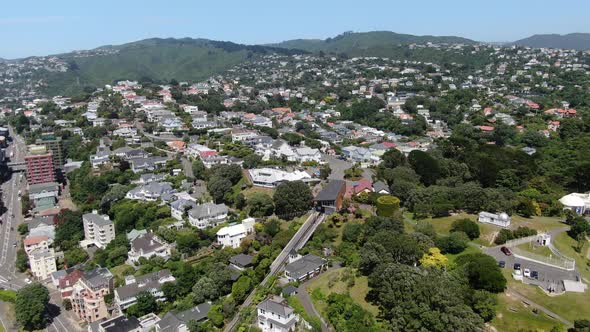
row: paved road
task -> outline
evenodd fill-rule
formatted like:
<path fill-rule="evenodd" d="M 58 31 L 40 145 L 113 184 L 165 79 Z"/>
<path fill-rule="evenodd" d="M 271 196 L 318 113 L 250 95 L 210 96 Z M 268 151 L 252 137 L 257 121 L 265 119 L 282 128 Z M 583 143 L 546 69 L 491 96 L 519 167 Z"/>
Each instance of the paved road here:
<path fill-rule="evenodd" d="M 323 223 L 324 215 L 314 211 L 273 262 L 270 267 L 270 271 L 260 285 L 263 286 L 267 284 L 271 277 L 275 275 L 282 270 L 287 261 L 289 252 L 293 249 L 298 250 L 302 248 L 309 239 L 319 224 Z M 254 298 L 256 288 L 249 295 L 234 315 L 233 319 L 225 326 L 224 331 L 229 332 L 236 328 L 241 316 L 241 312 L 251 304 Z"/>
<path fill-rule="evenodd" d="M 526 283 L 537 285 L 546 289 L 550 286 L 555 287 L 559 290 L 563 290 L 562 280 L 576 280 L 581 277 L 579 272 L 575 271 L 569 271 L 519 258 L 517 258 L 513 255 L 509 256 L 506 255 L 499 249 L 503 246 L 497 246 L 493 247 L 486 247 L 482 248 L 483 251 L 494 258 L 498 261 L 505 261 L 507 269 L 512 269 L 515 263 L 521 264 L 521 269 L 523 272 L 526 267 L 532 271 L 537 271 L 539 274 L 538 280 L 526 279 Z M 568 229 L 566 228 L 560 228 L 550 232 L 553 238 L 559 233 Z"/>
<path fill-rule="evenodd" d="M 331 331 L 328 325 L 320 314 L 316 309 L 307 291 L 307 286 L 311 280 L 306 281 L 306 282 L 299 286 L 298 290 L 297 297 L 306 311 L 310 316 L 315 316 L 320 319 L 321 323 L 321 328 L 323 332 L 327 332 Z"/>

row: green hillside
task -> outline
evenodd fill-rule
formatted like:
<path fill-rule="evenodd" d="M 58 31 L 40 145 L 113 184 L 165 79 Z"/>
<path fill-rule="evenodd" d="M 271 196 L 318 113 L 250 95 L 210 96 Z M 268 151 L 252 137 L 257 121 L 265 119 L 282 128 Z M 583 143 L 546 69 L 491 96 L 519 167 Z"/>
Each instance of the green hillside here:
<path fill-rule="evenodd" d="M 135 80 L 150 79 L 156 81 L 181 80 L 199 80 L 221 72 L 252 57 L 273 52 L 287 54 L 294 53 L 291 50 L 264 46 L 252 46 L 201 39 L 149 39 L 117 46 L 104 46 L 94 50 L 98 54 L 84 57 L 77 56 L 73 53 L 57 55 L 68 63 L 70 70 L 64 73 L 47 73 L 45 78 L 48 83 L 47 93 L 51 94 L 66 93 L 74 93 L 88 86 L 96 87 L 111 83 L 116 80 L 129 79 Z M 118 53 L 100 55 L 103 50 L 114 50 Z"/>
<path fill-rule="evenodd" d="M 413 43 L 424 44 L 429 42 L 438 43 L 452 43 L 475 44 L 475 41 L 464 38 L 452 36 L 419 36 L 404 34 L 400 34 L 387 31 L 375 31 L 371 32 L 354 33 L 350 32 L 344 33 L 333 38 L 328 38 L 324 40 L 312 39 L 298 39 L 270 45 L 278 47 L 299 49 L 313 52 L 318 51 L 341 53 L 356 53 L 373 50 L 379 48 L 387 48 L 393 46 L 405 45 Z"/>
<path fill-rule="evenodd" d="M 515 45 L 532 47 L 535 48 L 556 48 L 565 49 L 586 50 L 590 50 L 590 33 L 573 33 L 564 35 L 554 34 L 548 34 L 536 35 L 514 42 Z"/>

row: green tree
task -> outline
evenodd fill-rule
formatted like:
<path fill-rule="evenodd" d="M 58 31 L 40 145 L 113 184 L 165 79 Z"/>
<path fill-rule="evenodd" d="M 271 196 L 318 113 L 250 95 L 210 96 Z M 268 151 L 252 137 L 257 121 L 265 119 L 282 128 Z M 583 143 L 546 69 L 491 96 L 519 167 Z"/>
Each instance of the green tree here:
<path fill-rule="evenodd" d="M 283 182 L 277 187 L 273 197 L 275 206 L 275 213 L 279 216 L 286 218 L 291 218 L 302 215 L 310 209 L 313 198 L 311 191 L 308 185 L 301 181 L 292 181 L 290 182 Z"/>
<path fill-rule="evenodd" d="M 247 199 L 247 204 L 250 208 L 250 215 L 254 217 L 260 217 L 267 216 L 271 215 L 274 211 L 273 199 L 266 193 L 259 192 L 254 194 Z"/>
<path fill-rule="evenodd" d="M 28 233 L 29 232 L 28 225 L 29 224 L 21 224 L 17 227 L 17 231 L 18 231 L 20 235 L 24 235 Z"/>
<path fill-rule="evenodd" d="M 456 220 L 452 223 L 451 232 L 463 232 L 472 240 L 477 238 L 480 236 L 480 232 L 479 225 L 475 222 L 467 218 L 460 219 Z"/>
<path fill-rule="evenodd" d="M 391 217 L 398 210 L 400 206 L 400 201 L 398 197 L 392 196 L 380 196 L 377 200 L 376 204 L 377 206 L 377 215 L 387 217 Z"/>
<path fill-rule="evenodd" d="M 137 295 L 137 303 L 131 306 L 127 310 L 127 314 L 132 316 L 139 317 L 143 316 L 149 313 L 156 312 L 158 308 L 158 303 L 157 305 L 156 299 L 150 292 L 144 291 Z"/>
<path fill-rule="evenodd" d="M 232 188 L 232 184 L 230 180 L 226 178 L 217 176 L 214 176 L 210 178 L 207 186 L 210 193 L 214 200 L 218 203 L 223 201 L 227 193 L 231 192 Z"/>
<path fill-rule="evenodd" d="M 475 312 L 486 322 L 490 321 L 497 315 L 495 310 L 498 304 L 497 297 L 495 294 L 482 290 L 475 290 L 472 297 L 472 307 Z"/>
<path fill-rule="evenodd" d="M 422 183 L 423 183 L 427 186 L 434 184 L 441 175 L 439 163 L 436 159 L 427 153 L 419 150 L 412 150 L 408 156 L 409 163 L 415 171 L 420 177 Z"/>
<path fill-rule="evenodd" d="M 243 302 L 245 300 L 249 293 L 253 285 L 252 284 L 252 280 L 249 276 L 243 275 L 232 285 L 232 295 L 235 300 L 239 303 Z"/>
<path fill-rule="evenodd" d="M 437 247 L 439 247 L 443 253 L 457 254 L 462 252 L 467 248 L 469 239 L 467 235 L 463 232 L 453 232 L 448 236 L 444 236 L 437 239 L 436 242 Z"/>
<path fill-rule="evenodd" d="M 49 302 L 49 292 L 46 287 L 38 283 L 34 283 L 24 287 L 17 291 L 15 306 L 16 318 L 17 322 L 27 330 L 39 330 L 44 329 L 47 323 L 47 313 Z"/>
<path fill-rule="evenodd" d="M 206 276 L 200 278 L 193 287 L 192 291 L 194 295 L 194 303 L 199 304 L 204 302 L 208 300 L 212 300 L 216 299 L 219 295 L 219 290 L 216 285 L 215 281 Z"/>
<path fill-rule="evenodd" d="M 208 318 L 214 326 L 218 327 L 222 327 L 224 322 L 224 316 L 222 311 L 222 307 L 223 306 L 216 304 L 212 306 L 211 307 L 207 316 Z"/>
<path fill-rule="evenodd" d="M 200 159 L 196 159 L 192 164 L 192 169 L 194 178 L 201 180 L 205 180 L 207 176 L 207 170 L 205 166 L 201 160 Z"/>
<path fill-rule="evenodd" d="M 329 165 L 330 164 L 326 164 L 322 166 L 319 171 L 320 171 L 319 175 L 320 179 L 327 180 L 330 175 L 332 171 L 332 170 Z"/>
<path fill-rule="evenodd" d="M 381 159 L 382 159 L 380 166 L 391 169 L 396 168 L 396 167 L 405 165 L 406 161 L 406 157 L 405 156 L 402 152 L 397 149 L 393 148 L 391 148 L 384 153 Z"/>
<path fill-rule="evenodd" d="M 457 259 L 457 264 L 464 267 L 471 286 L 473 289 L 483 290 L 494 293 L 498 293 L 503 292 L 506 287 L 507 282 L 494 258 L 485 254 L 479 253 L 475 254 L 470 254 L 459 256 Z"/>
<path fill-rule="evenodd" d="M 279 233 L 281 229 L 280 230 L 281 222 L 276 218 L 271 218 L 271 219 L 264 223 L 264 232 L 272 237 Z"/>

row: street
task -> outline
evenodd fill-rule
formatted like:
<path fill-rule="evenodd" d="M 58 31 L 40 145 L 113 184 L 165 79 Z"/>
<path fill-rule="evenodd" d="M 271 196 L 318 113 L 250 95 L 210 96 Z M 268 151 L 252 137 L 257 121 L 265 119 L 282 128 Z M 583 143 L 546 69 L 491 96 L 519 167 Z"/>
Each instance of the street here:
<path fill-rule="evenodd" d="M 26 179 L 24 173 L 13 173 L 9 180 L 1 185 L 4 203 L 7 211 L 1 216 L 3 222 L 0 226 L 0 287 L 7 289 L 17 290 L 23 287 L 27 284 L 25 280 L 28 276 L 16 271 L 16 253 L 21 244 L 17 239 L 17 227 L 24 222 L 19 194 L 26 192 Z M 48 287 L 50 294 L 50 323 L 47 328 L 47 331 L 65 332 L 70 331 L 84 331 L 75 322 L 71 312 L 60 310 L 61 302 L 61 297 L 58 291 L 51 285 L 44 284 Z M 26 145 L 23 139 L 19 136 L 10 127 L 10 134 L 13 139 L 6 151 L 8 156 L 13 153 L 11 161 L 16 162 L 23 161 L 26 153 Z M 18 327 L 6 317 L 6 313 L 0 311 L 0 322 L 4 327 L 6 331 L 18 331 Z"/>

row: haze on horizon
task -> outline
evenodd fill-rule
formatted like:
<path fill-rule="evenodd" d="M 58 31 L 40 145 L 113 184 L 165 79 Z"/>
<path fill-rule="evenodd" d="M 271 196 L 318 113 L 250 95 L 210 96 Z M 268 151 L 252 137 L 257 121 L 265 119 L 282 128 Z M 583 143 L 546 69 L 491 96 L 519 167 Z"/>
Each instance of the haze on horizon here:
<path fill-rule="evenodd" d="M 0 57 L 9 59 L 38 55 L 54 54 L 112 44 L 120 44 L 152 37 L 203 38 L 249 44 L 261 44 L 301 38 L 325 38 L 335 36 L 345 31 L 359 32 L 381 30 L 418 35 L 454 35 L 480 41 L 513 41 L 536 34 L 553 33 L 564 34 L 578 32 L 590 32 L 585 14 L 590 10 L 590 2 L 582 0 L 564 0 L 557 5 L 553 0 L 500 0 L 489 2 L 454 0 L 444 2 L 433 0 L 421 0 L 399 3 L 383 0 L 360 4 L 349 0 L 303 1 L 278 4 L 269 0 L 246 2 L 233 0 L 222 2 L 179 1 L 173 4 L 150 0 L 141 3 L 107 0 L 82 4 L 73 0 L 56 2 L 12 2 L 4 4 L 0 20 Z"/>

